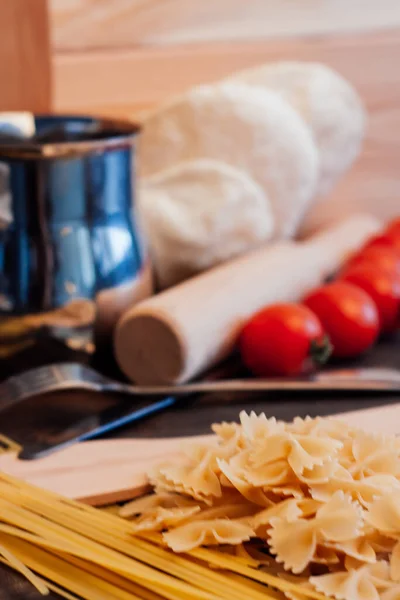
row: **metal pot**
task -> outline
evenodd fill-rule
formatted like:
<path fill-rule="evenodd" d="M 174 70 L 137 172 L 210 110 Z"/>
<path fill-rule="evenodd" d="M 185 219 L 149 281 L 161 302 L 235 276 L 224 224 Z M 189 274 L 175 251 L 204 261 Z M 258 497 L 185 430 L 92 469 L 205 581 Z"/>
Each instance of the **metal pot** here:
<path fill-rule="evenodd" d="M 69 345 L 91 345 L 94 341 L 109 343 L 113 327 L 118 317 L 125 308 L 152 293 L 151 274 L 145 249 L 134 211 L 134 141 L 139 128 L 131 123 L 76 116 L 36 116 L 35 121 L 35 135 L 26 139 L 0 134 L 0 352 L 17 350 L 33 337 L 45 333 L 62 339 Z"/>

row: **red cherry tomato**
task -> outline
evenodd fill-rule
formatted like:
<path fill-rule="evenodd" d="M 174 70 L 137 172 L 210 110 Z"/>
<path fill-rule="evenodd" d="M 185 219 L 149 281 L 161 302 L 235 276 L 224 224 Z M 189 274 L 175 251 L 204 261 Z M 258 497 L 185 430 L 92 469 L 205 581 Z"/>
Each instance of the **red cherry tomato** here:
<path fill-rule="evenodd" d="M 377 269 L 387 270 L 396 272 L 400 274 L 400 253 L 397 253 L 395 249 L 391 246 L 377 243 L 377 244 L 367 247 L 353 255 L 344 266 L 341 272 L 341 275 L 356 266 L 372 265 Z"/>
<path fill-rule="evenodd" d="M 295 376 L 328 359 L 331 348 L 327 337 L 317 316 L 308 308 L 298 304 L 277 304 L 264 309 L 252 317 L 242 330 L 239 340 L 239 347 L 243 362 L 254 374 L 261 376 L 275 375 L 286 376 Z"/>
<path fill-rule="evenodd" d="M 318 316 L 331 341 L 333 348 L 333 357 L 351 357 L 359 355 L 371 347 L 377 339 L 379 332 L 379 317 L 376 305 L 370 296 L 359 287 L 343 281 L 337 281 L 321 287 L 311 292 L 304 300 L 304 304 Z"/>
<path fill-rule="evenodd" d="M 400 256 L 400 236 L 391 235 L 386 232 L 378 236 L 373 237 L 367 242 L 363 248 L 364 251 L 366 248 L 375 247 L 373 246 L 383 247 L 381 246 L 389 247 L 396 251 Z"/>
<path fill-rule="evenodd" d="M 399 320 L 400 298 L 400 276 L 396 273 L 385 270 L 379 270 L 370 264 L 365 266 L 356 266 L 345 273 L 341 279 L 354 284 L 368 293 L 374 301 L 377 307 L 380 321 L 380 326 L 381 332 L 388 333 L 392 332 L 397 328 Z"/>
<path fill-rule="evenodd" d="M 385 231 L 385 232 L 389 237 L 393 237 L 394 236 L 400 237 L 400 218 L 399 218 L 392 220 L 388 225 Z"/>

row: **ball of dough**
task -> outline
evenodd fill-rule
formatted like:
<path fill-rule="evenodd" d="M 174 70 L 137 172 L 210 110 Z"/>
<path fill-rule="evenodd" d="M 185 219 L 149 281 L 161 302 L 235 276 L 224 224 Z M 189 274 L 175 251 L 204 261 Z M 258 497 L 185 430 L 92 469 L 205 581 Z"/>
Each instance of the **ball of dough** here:
<path fill-rule="evenodd" d="M 292 236 L 313 198 L 318 174 L 318 153 L 308 126 L 290 105 L 276 93 L 242 84 L 217 84 L 197 87 L 149 115 L 143 125 L 142 134 L 139 139 L 139 172 L 144 176 L 148 176 L 179 162 L 207 158 L 224 162 L 246 173 L 264 190 L 270 201 L 275 221 L 274 238 L 283 238 Z"/>
<path fill-rule="evenodd" d="M 206 159 L 181 163 L 143 181 L 139 189 L 138 204 L 140 217 L 148 238 L 158 284 L 164 288 L 253 248 L 270 237 L 273 231 L 273 218 L 269 203 L 263 190 L 244 173 L 223 163 Z"/>
<path fill-rule="evenodd" d="M 343 78 L 330 68 L 322 64 L 308 62 L 279 62 L 259 66 L 239 73 L 230 78 L 228 82 L 239 82 L 261 87 L 277 92 L 294 107 L 310 127 L 320 155 L 320 170 L 317 193 L 322 196 L 327 195 L 344 172 L 348 169 L 359 154 L 365 131 L 366 117 L 362 102 L 353 87 Z"/>

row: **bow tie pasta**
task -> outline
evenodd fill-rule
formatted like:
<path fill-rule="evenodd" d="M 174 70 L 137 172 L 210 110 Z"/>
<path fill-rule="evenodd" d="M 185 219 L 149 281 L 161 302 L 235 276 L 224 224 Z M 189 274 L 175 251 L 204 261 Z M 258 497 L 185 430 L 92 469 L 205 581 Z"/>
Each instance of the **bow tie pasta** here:
<path fill-rule="evenodd" d="M 298 593 L 289 588 L 287 597 L 298 600 L 317 593 L 340 600 L 396 600 L 400 598 L 400 445 L 397 437 L 370 434 L 326 418 L 297 419 L 287 424 L 265 416 L 241 412 L 240 423 L 222 423 L 213 426 L 214 435 L 204 444 L 188 445 L 181 460 L 160 465 L 149 475 L 155 491 L 151 496 L 133 501 L 122 509 L 121 515 L 132 518 L 132 530 L 141 536 L 144 531 L 161 532 L 165 544 L 175 552 L 191 552 L 202 546 L 214 547 L 224 554 L 235 553 L 285 580 L 298 582 Z"/>

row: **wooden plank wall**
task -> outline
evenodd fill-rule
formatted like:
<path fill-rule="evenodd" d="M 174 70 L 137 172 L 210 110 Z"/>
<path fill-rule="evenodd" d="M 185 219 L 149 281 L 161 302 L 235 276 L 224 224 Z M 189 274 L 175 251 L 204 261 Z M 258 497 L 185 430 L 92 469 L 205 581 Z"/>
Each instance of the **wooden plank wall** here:
<path fill-rule="evenodd" d="M 87 111 L 133 117 L 171 95 L 182 91 L 195 84 L 216 80 L 236 70 L 262 62 L 286 59 L 321 61 L 335 68 L 354 84 L 363 98 L 370 114 L 370 125 L 363 154 L 357 166 L 335 192 L 333 200 L 320 205 L 314 212 L 309 222 L 310 226 L 326 220 L 336 213 L 354 209 L 354 205 L 377 211 L 385 217 L 396 211 L 396 198 L 400 191 L 400 72 L 398 65 L 400 54 L 400 2 L 395 0 L 232 0 L 50 0 L 52 26 L 55 108 L 59 110 Z"/>
<path fill-rule="evenodd" d="M 131 47 L 172 44 L 202 43 L 212 41 L 253 41 L 273 38 L 341 33 L 392 28 L 395 23 L 400 24 L 400 3 L 396 0 L 50 0 L 55 46 L 58 50 L 70 50 L 116 48 L 125 49 Z"/>
<path fill-rule="evenodd" d="M 55 105 L 59 109 L 92 107 L 99 110 L 113 110 L 123 113 L 144 105 L 151 105 L 194 84 L 217 79 L 233 71 L 262 61 L 297 56 L 301 59 L 329 60 L 347 76 L 360 78 L 370 62 L 371 52 L 363 58 L 363 48 L 370 45 L 370 34 L 381 34 L 383 43 L 396 25 L 400 28 L 400 2 L 395 0 L 253 0 L 49 0 L 52 36 L 55 53 Z M 350 65 L 346 61 L 346 53 L 351 52 L 353 45 L 355 56 L 349 55 Z M 380 43 L 381 38 L 372 37 L 372 44 Z"/>
<path fill-rule="evenodd" d="M 47 5 L 46 0 L 35 0 L 31 3 L 24 0 L 0 0 L 0 79 L 1 83 L 0 104 L 0 110 L 31 110 L 39 112 L 49 110 L 51 103 L 51 68 Z"/>

